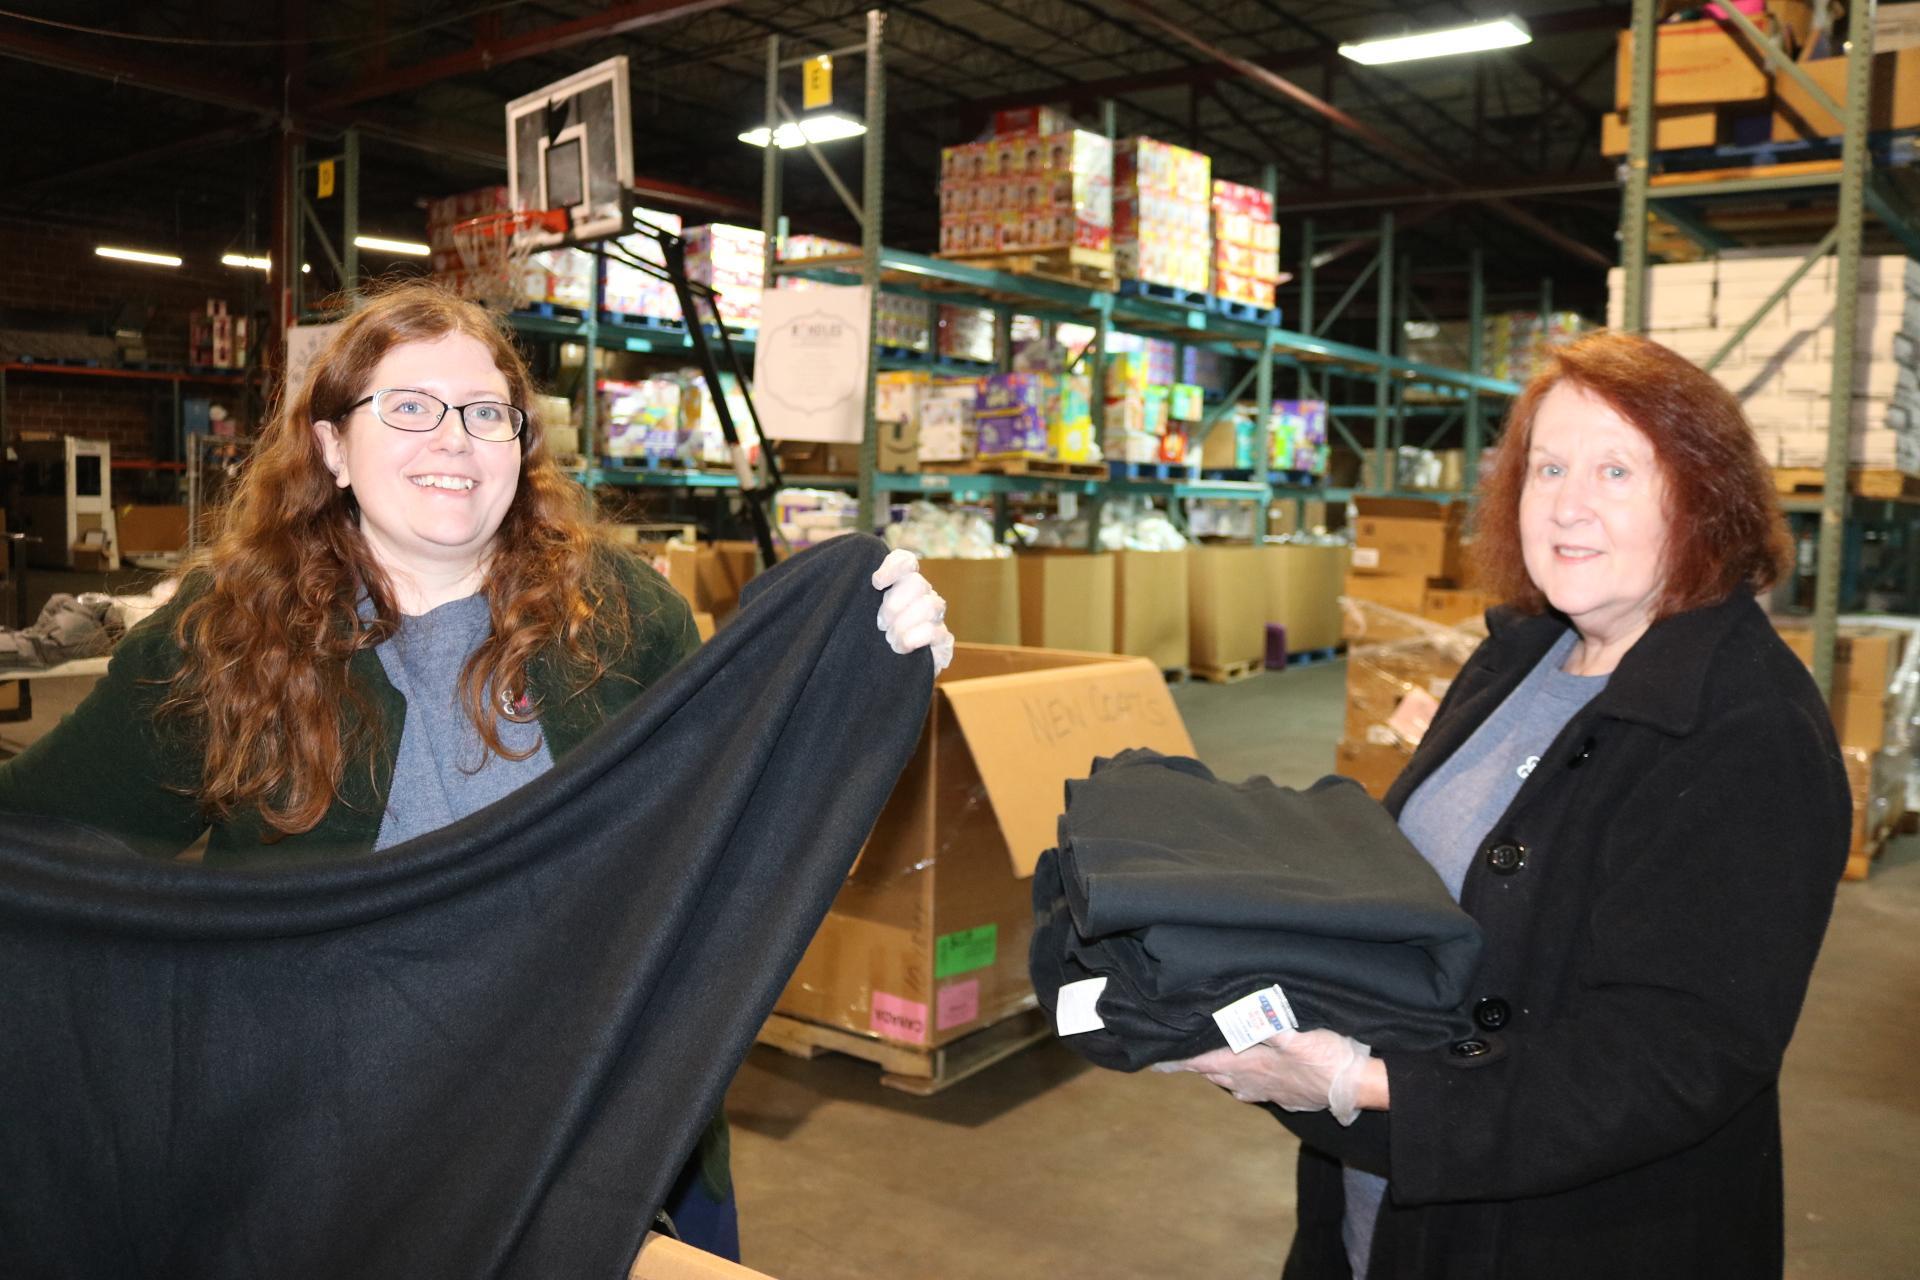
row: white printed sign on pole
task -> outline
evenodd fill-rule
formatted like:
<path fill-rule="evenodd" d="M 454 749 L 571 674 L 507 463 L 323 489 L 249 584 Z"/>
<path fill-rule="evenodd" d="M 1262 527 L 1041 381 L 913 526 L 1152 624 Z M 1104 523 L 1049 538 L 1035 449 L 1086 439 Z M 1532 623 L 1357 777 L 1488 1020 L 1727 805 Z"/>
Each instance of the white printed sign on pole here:
<path fill-rule="evenodd" d="M 863 286 L 816 286 L 801 290 L 772 289 L 763 294 L 753 387 L 764 437 L 778 440 L 858 444 L 864 433 L 871 318 L 869 290 Z"/>

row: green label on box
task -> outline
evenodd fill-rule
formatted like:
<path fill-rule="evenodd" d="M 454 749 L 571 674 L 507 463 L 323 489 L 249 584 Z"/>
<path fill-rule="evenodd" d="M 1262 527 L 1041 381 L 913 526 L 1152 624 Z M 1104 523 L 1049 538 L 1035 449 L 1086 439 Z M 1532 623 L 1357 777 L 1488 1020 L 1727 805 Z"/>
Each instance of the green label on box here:
<path fill-rule="evenodd" d="M 987 967 L 995 962 L 997 950 L 997 924 L 989 924 L 940 936 L 936 940 L 935 977 L 941 979 Z"/>

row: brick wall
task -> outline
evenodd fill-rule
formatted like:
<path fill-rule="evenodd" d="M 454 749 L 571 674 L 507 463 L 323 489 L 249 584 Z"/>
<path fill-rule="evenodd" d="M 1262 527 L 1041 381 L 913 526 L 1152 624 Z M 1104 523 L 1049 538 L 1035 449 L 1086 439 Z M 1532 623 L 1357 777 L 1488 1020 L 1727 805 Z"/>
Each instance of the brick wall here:
<path fill-rule="evenodd" d="M 234 313 L 243 312 L 248 282 L 241 270 L 220 265 L 217 253 L 177 246 L 168 234 L 104 233 L 0 215 L 0 313 L 9 317 L 6 327 L 28 329 L 62 320 L 111 321 L 126 302 L 150 304 L 155 312 L 146 327 L 148 360 L 161 363 L 182 364 L 187 356 L 189 315 L 203 308 L 209 297 L 223 298 Z M 110 440 L 117 456 L 152 457 L 156 427 L 164 440 L 172 436 L 172 394 L 167 383 L 15 371 L 7 376 L 5 413 L 8 432 L 40 430 Z M 99 243 L 183 254 L 188 260 L 178 269 L 101 259 L 92 250 Z M 237 388 L 188 386 L 184 395 L 211 395 L 217 403 L 237 405 Z M 256 295 L 264 285 L 264 274 L 256 273 Z"/>

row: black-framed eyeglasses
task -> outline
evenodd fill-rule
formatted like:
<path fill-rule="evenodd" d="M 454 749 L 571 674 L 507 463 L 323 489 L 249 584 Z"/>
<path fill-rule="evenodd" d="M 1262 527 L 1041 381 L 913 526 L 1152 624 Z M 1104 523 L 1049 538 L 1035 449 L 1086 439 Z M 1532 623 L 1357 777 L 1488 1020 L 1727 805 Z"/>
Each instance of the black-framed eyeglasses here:
<path fill-rule="evenodd" d="M 376 417 L 386 425 L 397 430 L 422 433 L 437 430 L 449 410 L 457 410 L 464 430 L 475 439 L 491 442 L 506 442 L 517 438 L 525 427 L 526 413 L 517 407 L 500 401 L 477 401 L 462 405 L 451 405 L 437 397 L 418 390 L 396 388 L 379 390 L 348 407 L 349 414 L 371 403 Z"/>

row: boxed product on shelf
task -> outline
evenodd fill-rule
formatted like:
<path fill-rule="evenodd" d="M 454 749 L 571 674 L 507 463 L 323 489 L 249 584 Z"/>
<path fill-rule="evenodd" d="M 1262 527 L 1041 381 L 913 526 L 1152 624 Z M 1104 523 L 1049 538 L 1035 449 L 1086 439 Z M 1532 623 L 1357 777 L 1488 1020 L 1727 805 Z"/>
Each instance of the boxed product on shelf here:
<path fill-rule="evenodd" d="M 941 304 L 936 307 L 937 345 L 938 353 L 942 358 L 973 361 L 984 364 L 991 363 L 995 357 L 994 313 L 986 308 Z"/>
<path fill-rule="evenodd" d="M 1021 644 L 1028 647 L 1113 653 L 1116 586 L 1114 557 L 1111 553 L 1061 549 L 1025 551 L 1015 556 L 1020 578 Z"/>
<path fill-rule="evenodd" d="M 979 380 L 974 412 L 978 455 L 1030 454 L 1044 455 L 1048 446 L 1048 416 L 1046 375 L 1022 373 L 991 374 Z"/>
<path fill-rule="evenodd" d="M 723 322 L 733 327 L 757 328 L 764 281 L 764 236 L 760 230 L 723 224 L 709 224 L 685 230 L 688 278 L 709 285 L 719 294 L 718 311 Z"/>
<path fill-rule="evenodd" d="M 1249 470 L 1253 468 L 1256 443 L 1255 406 L 1248 404 L 1231 406 L 1215 420 L 1200 444 L 1200 464 L 1204 470 Z"/>
<path fill-rule="evenodd" d="M 844 491 L 788 488 L 776 492 L 773 501 L 773 520 L 782 538 L 794 553 L 854 531 L 858 526 L 858 503 L 856 498 Z"/>
<path fill-rule="evenodd" d="M 1872 89 L 1869 99 L 1868 129 L 1873 132 L 1920 127 L 1920 46 L 1885 50 L 1876 43 L 1870 74 Z M 1792 76 L 1782 75 L 1775 77 L 1776 97 L 1773 109 L 1771 139 L 1777 142 L 1836 137 L 1843 133 L 1842 122 L 1816 102 L 1812 95 Z M 1848 60 L 1844 55 L 1799 62 L 1798 66 L 1836 102 L 1845 105 Z"/>
<path fill-rule="evenodd" d="M 1206 155 L 1142 136 L 1119 141 L 1114 151 L 1113 234 L 1117 271 L 1122 277 L 1203 293 L 1210 289 L 1212 260 L 1211 160 Z"/>
<path fill-rule="evenodd" d="M 1273 196 L 1261 189 L 1217 179 L 1212 184 L 1214 256 L 1214 294 L 1223 298 L 1269 309 L 1275 305 L 1275 291 L 1280 279 L 1280 228 L 1275 218 Z"/>
<path fill-rule="evenodd" d="M 1740 30 L 1730 20 L 1708 17 L 1693 21 L 1665 23 L 1655 28 L 1654 105 L 1661 106 L 1766 101 L 1774 91 L 1774 79 L 1766 62 L 1754 54 Z M 1806 42 L 1812 24 L 1812 6 L 1804 0 L 1767 0 L 1763 11 L 1750 15 L 1755 25 L 1794 52 Z M 1615 108 L 1624 112 L 1631 107 L 1633 34 L 1630 28 L 1621 30 L 1617 46 Z"/>
<path fill-rule="evenodd" d="M 680 320 L 681 310 L 678 295 L 669 282 L 637 268 L 615 256 L 607 255 L 604 310 L 627 316 L 664 320 Z M 664 256 L 659 241 L 650 235 L 637 232 L 617 239 L 617 246 L 627 255 L 664 270 Z M 682 218 L 673 214 L 645 208 L 635 210 L 636 217 L 678 235 L 683 229 Z"/>
<path fill-rule="evenodd" d="M 1113 247 L 1113 143 L 1092 131 L 1070 129 L 1050 134 L 995 137 L 943 150 L 940 183 L 940 252 L 949 255 L 980 255 L 1016 251 L 1045 251 L 1074 248 L 1107 251 Z"/>
<path fill-rule="evenodd" d="M 1027 956 L 1033 925 L 1031 876 L 1041 854 L 1056 842 L 1060 798 L 1068 780 L 1086 776 L 1091 761 L 1133 746 L 1188 756 L 1195 750 L 1159 671 L 1139 658 L 962 643 L 937 683 L 920 747 L 909 762 L 838 896 L 776 1005 L 777 1012 L 919 1048 L 939 1047 L 1033 1006 Z"/>
<path fill-rule="evenodd" d="M 683 385 L 677 378 L 659 377 L 632 382 L 604 381 L 599 384 L 599 418 L 605 438 L 600 453 L 611 458 L 676 459 L 693 462 L 690 446 L 693 433 L 684 427 L 681 416 Z"/>
<path fill-rule="evenodd" d="M 918 456 L 921 461 L 952 462 L 973 457 L 978 451 L 974 412 L 976 396 L 976 379 L 940 378 L 933 381 L 923 394 L 919 406 Z"/>
<path fill-rule="evenodd" d="M 685 425 L 695 433 L 694 453 L 698 461 L 711 468 L 731 468 L 732 455 L 712 397 L 707 392 L 704 375 L 694 369 L 683 372 L 682 417 Z M 747 400 L 734 374 L 723 371 L 720 375 L 725 402 L 738 439 L 748 450 L 750 460 L 757 460 L 761 443 Z"/>
<path fill-rule="evenodd" d="M 934 305 L 928 301 L 882 291 L 879 297 L 876 317 L 875 342 L 880 346 L 926 353 L 932 350 L 934 325 L 933 320 Z"/>
<path fill-rule="evenodd" d="M 796 261 L 827 258 L 842 258 L 858 255 L 862 248 L 857 244 L 806 234 L 795 234 L 787 237 L 781 251 L 782 261 Z"/>
<path fill-rule="evenodd" d="M 1324 402 L 1303 400 L 1275 400 L 1269 422 L 1269 467 L 1275 470 L 1306 473 L 1324 477 L 1329 471 L 1330 447 L 1328 435 L 1328 408 Z"/>
<path fill-rule="evenodd" d="M 1370 576 L 1457 580 L 1463 571 L 1462 535 L 1467 509 L 1467 503 L 1361 496 L 1352 500 L 1356 511 L 1353 572 Z"/>
<path fill-rule="evenodd" d="M 997 137 L 1035 136 L 1056 134 L 1071 131 L 1076 127 L 1071 115 L 1064 109 L 1056 106 L 1030 106 L 996 111 L 992 123 L 992 134 Z"/>

